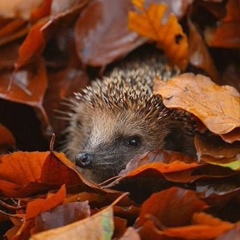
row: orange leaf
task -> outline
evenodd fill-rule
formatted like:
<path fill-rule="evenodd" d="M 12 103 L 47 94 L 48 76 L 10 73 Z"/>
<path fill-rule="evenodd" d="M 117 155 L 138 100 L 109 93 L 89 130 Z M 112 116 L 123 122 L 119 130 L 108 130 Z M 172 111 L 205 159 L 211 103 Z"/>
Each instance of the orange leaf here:
<path fill-rule="evenodd" d="M 59 238 L 66 239 L 71 238 L 72 240 L 83 239 L 110 239 L 113 234 L 114 227 L 113 216 L 113 206 L 127 194 L 121 196 L 117 199 L 110 205 L 103 210 L 97 213 L 92 216 L 60 228 L 54 229 L 37 234 L 32 236 L 31 239 L 36 240 L 41 239 L 50 240 L 61 239 Z"/>
<path fill-rule="evenodd" d="M 25 152 L 15 152 L 15 153 L 7 155 L 0 156 L 0 192 L 6 196 L 13 197 L 17 197 L 28 196 L 41 190 L 47 190 L 56 189 L 56 187 L 66 184 L 67 186 L 80 184 L 84 188 L 88 187 L 92 187 L 98 189 L 98 187 L 92 183 L 89 182 L 80 175 L 73 163 L 66 159 L 65 154 L 52 154 L 48 152 L 33 152 L 29 153 Z"/>
<path fill-rule="evenodd" d="M 234 49 L 239 49 L 240 47 L 240 33 L 239 29 L 240 23 L 240 14 L 239 16 L 240 8 L 239 1 L 237 0 L 229 0 L 226 7 L 227 13 L 226 17 L 224 18 L 219 22 L 218 23 L 216 28 L 213 28 L 207 27 L 204 33 L 205 38 L 208 45 L 212 47 L 218 47 Z"/>
<path fill-rule="evenodd" d="M 42 213 L 50 210 L 63 203 L 63 202 L 66 197 L 66 188 L 64 184 L 59 190 L 57 193 L 51 195 L 45 199 L 37 199 L 32 201 L 28 203 L 26 210 L 26 220 L 28 220 L 37 216 Z"/>
<path fill-rule="evenodd" d="M 220 81 L 218 73 L 211 56 L 205 43 L 196 25 L 191 21 L 190 17 L 189 16 L 187 23 L 188 23 L 189 31 L 189 48 L 190 62 L 192 65 L 202 69 L 207 73 L 208 73 L 210 77 L 215 81 L 213 82 L 219 83 Z"/>
<path fill-rule="evenodd" d="M 231 223 L 223 221 L 208 214 L 204 213 L 194 213 L 192 219 L 192 225 L 180 228 L 179 227 L 175 228 L 169 228 L 163 231 L 163 234 L 170 237 L 175 237 L 187 239 L 211 239 L 215 238 L 228 231 L 232 229 L 234 225 Z"/>
<path fill-rule="evenodd" d="M 183 109 L 197 116 L 206 126 L 212 132 L 220 135 L 225 134 L 240 126 L 240 95 L 235 88 L 228 86 L 219 86 L 213 83 L 209 78 L 202 75 L 183 74 L 173 78 L 169 82 L 157 81 L 156 80 L 154 88 L 155 92 L 163 97 L 163 101 L 164 105 L 170 108 L 178 108 Z"/>
<path fill-rule="evenodd" d="M 169 16 L 165 17 L 167 6 L 163 5 L 150 4 L 149 8 L 147 10 L 143 5 L 143 0 L 136 0 L 132 3 L 137 7 L 138 11 L 136 12 L 131 11 L 129 14 L 129 28 L 132 30 L 137 32 L 141 35 L 157 42 L 158 46 L 164 50 L 167 56 L 172 64 L 179 66 L 181 70 L 185 69 L 188 63 L 188 43 L 186 35 L 184 34 L 180 25 L 177 20 L 176 16 L 172 12 Z"/>
<path fill-rule="evenodd" d="M 19 58 L 17 63 L 16 64 L 16 69 L 18 69 L 28 64 L 35 59 L 40 56 L 45 47 L 46 42 L 42 32 L 41 29 L 45 24 L 46 23 L 46 19 L 43 21 L 41 21 L 39 22 L 31 28 L 28 35 L 25 40 L 22 44 L 19 49 Z"/>
<path fill-rule="evenodd" d="M 0 149 L 2 146 L 9 145 L 15 145 L 15 140 L 12 134 L 6 127 L 1 124 L 0 125 Z"/>
<path fill-rule="evenodd" d="M 132 7 L 130 0 L 112 0 L 110 1 L 100 0 L 91 1 L 85 9 L 81 13 L 75 25 L 75 32 L 74 30 L 77 53 L 83 64 L 94 66 L 105 66 L 113 61 L 122 57 L 146 41 L 147 40 L 140 37 L 134 32 L 130 32 L 127 26 L 128 17 L 128 12 Z M 99 47 L 99 43 L 101 43 L 101 47 Z"/>
<path fill-rule="evenodd" d="M 51 211 L 50 207 L 49 210 L 43 212 L 38 216 L 36 217 L 35 222 L 35 228 L 30 232 L 33 234 L 55 228 L 64 226 L 69 224 L 80 220 L 90 216 L 91 215 L 90 208 L 87 201 L 83 202 L 81 199 L 81 202 L 78 202 L 63 204 L 59 206 L 55 207 Z M 44 201 L 47 203 L 48 198 Z M 61 204 L 59 200 L 57 201 Z"/>
<path fill-rule="evenodd" d="M 160 224 L 159 228 L 182 226 L 190 224 L 193 214 L 197 212 L 201 211 L 207 208 L 207 206 L 203 201 L 199 200 L 195 193 L 192 191 L 182 189 L 180 188 L 174 187 L 167 190 L 162 191 L 151 195 L 151 197 L 146 200 L 142 205 L 140 215 L 136 223 L 136 226 L 139 227 L 144 224 L 147 219 L 151 219 L 155 222 Z"/>
<path fill-rule="evenodd" d="M 52 1 L 54 0 L 43 0 L 43 1 L 40 7 L 34 10 L 31 15 L 31 19 L 32 21 L 36 21 L 41 18 L 49 15 L 51 9 Z"/>
<path fill-rule="evenodd" d="M 42 102 L 47 86 L 47 75 L 45 66 L 43 60 L 39 59 L 34 65 L 26 69 L 16 72 L 11 75 L 6 75 L 3 73 L 0 78 L 0 98 L 16 102 L 25 104 L 36 107 L 42 109 Z"/>

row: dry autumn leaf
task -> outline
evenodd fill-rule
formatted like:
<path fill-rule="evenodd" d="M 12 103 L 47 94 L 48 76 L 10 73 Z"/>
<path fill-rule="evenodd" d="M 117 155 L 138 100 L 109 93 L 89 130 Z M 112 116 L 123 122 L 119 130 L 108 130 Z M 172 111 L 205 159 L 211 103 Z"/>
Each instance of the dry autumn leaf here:
<path fill-rule="evenodd" d="M 143 184 L 151 184 L 154 180 L 153 188 L 147 188 L 150 192 L 160 188 L 163 183 L 163 179 L 171 182 L 180 183 L 191 183 L 199 180 L 208 178 L 217 179 L 225 178 L 236 175 L 237 173 L 230 169 L 226 169 L 215 165 L 218 164 L 208 165 L 205 163 L 192 162 L 192 158 L 186 156 L 176 152 L 157 150 L 159 151 L 154 151 L 134 157 L 123 170 L 119 173 L 119 177 L 117 178 L 107 185 L 105 187 L 121 186 L 125 181 L 130 182 L 136 180 L 138 182 L 142 181 L 140 185 L 142 185 L 142 191 L 145 191 Z M 129 186 L 123 188 L 127 191 L 131 191 L 131 183 Z"/>
<path fill-rule="evenodd" d="M 45 65 L 43 59 L 39 59 L 35 64 L 30 66 L 26 69 L 20 70 L 10 74 L 5 71 L 0 77 L 0 98 L 12 101 L 29 105 L 40 109 L 42 114 L 47 122 L 47 117 L 45 111 L 42 106 L 43 97 L 47 88 L 47 74 Z"/>
<path fill-rule="evenodd" d="M 0 156 L 0 187 L 1 195 L 12 197 L 19 197 L 28 196 L 38 192 L 38 191 L 55 189 L 57 186 L 61 186 L 63 184 L 70 185 L 74 185 L 81 184 L 84 189 L 88 184 L 94 188 L 98 189 L 97 185 L 92 184 L 88 180 L 83 178 L 77 170 L 73 163 L 67 160 L 63 154 L 57 154 L 55 155 L 48 152 L 42 152 L 44 153 L 36 152 L 29 153 L 25 152 L 17 152 L 12 154 Z"/>
<path fill-rule="evenodd" d="M 166 14 L 167 6 L 165 5 L 150 4 L 147 10 L 144 6 L 144 0 L 134 0 L 133 3 L 136 6 L 137 10 L 136 12 L 132 11 L 129 14 L 129 28 L 143 36 L 155 41 L 160 48 L 163 49 L 171 63 L 180 67 L 181 71 L 185 69 L 188 63 L 188 43 L 186 35 L 183 33 L 182 28 L 179 24 L 176 17 L 173 13 L 166 17 L 165 14 Z"/>
<path fill-rule="evenodd" d="M 126 194 L 121 196 L 117 199 L 110 205 L 103 210 L 90 217 L 57 229 L 47 231 L 32 236 L 31 239 L 36 240 L 40 239 L 51 240 L 62 238 L 71 238 L 72 240 L 76 239 L 87 239 L 91 240 L 100 239 L 108 239 L 110 240 L 112 235 L 113 235 L 114 229 L 113 210 L 113 206 L 123 198 Z"/>
<path fill-rule="evenodd" d="M 207 138 L 206 137 L 204 138 L 199 136 L 195 136 L 195 146 L 197 151 L 197 155 L 199 159 L 199 161 L 202 160 L 202 161 L 217 165 L 222 166 L 228 167 L 234 170 L 240 170 L 240 142 L 238 141 L 235 142 L 231 144 L 225 142 L 220 138 L 216 136 L 211 136 Z"/>
<path fill-rule="evenodd" d="M 176 188 L 172 188 L 159 193 L 153 194 L 147 201 L 143 203 L 140 216 L 136 223 L 137 228 L 141 226 L 139 232 L 142 238 L 147 239 L 162 239 L 163 236 L 175 239 L 181 238 L 182 239 L 211 239 L 229 231 L 234 227 L 234 224 L 222 221 L 207 214 L 201 212 L 208 207 L 204 202 L 198 199 L 194 192 Z"/>
<path fill-rule="evenodd" d="M 31 15 L 33 10 L 38 8 L 38 6 L 44 1 L 42 0 L 34 0 L 36 1 L 28 0 L 23 0 L 25 1 L 19 0 L 13 0 L 9 1 L 0 1 L 0 16 L 6 18 L 18 18 L 29 19 Z"/>
<path fill-rule="evenodd" d="M 43 212 L 36 217 L 35 222 L 35 226 L 31 233 L 34 234 L 59 227 L 61 227 L 72 223 L 83 219 L 90 216 L 91 215 L 90 208 L 87 201 L 84 202 L 80 201 L 82 202 L 77 202 L 64 204 L 56 207 L 50 211 L 48 210 Z"/>
<path fill-rule="evenodd" d="M 128 31 L 127 24 L 127 16 L 128 12 L 131 8 L 131 0 L 110 0 L 112 1 L 104 0 L 97 0 L 90 3 L 86 9 L 82 13 L 76 23 L 75 28 L 75 37 L 77 52 L 79 57 L 84 64 L 94 66 L 104 66 L 124 56 L 129 52 L 145 42 L 147 40 L 140 38 L 136 33 Z M 99 43 L 101 43 L 101 47 L 99 47 Z"/>
<path fill-rule="evenodd" d="M 196 25 L 188 18 L 188 21 L 187 21 L 189 29 L 189 54 L 190 58 L 189 60 L 192 65 L 204 70 L 213 79 L 215 83 L 220 83 L 220 81 L 218 73 L 211 56 L 207 47 L 203 40 L 203 39 Z"/>
<path fill-rule="evenodd" d="M 178 108 L 183 109 L 197 116 L 206 126 L 211 131 L 219 135 L 225 134 L 240 126 L 240 95 L 234 87 L 226 86 L 219 86 L 213 83 L 208 77 L 188 73 L 175 77 L 167 82 L 159 81 L 155 81 L 154 91 L 162 96 L 164 105 L 170 108 Z M 237 139 L 240 140 L 240 135 Z"/>
<path fill-rule="evenodd" d="M 47 20 L 45 20 L 39 22 L 31 28 L 25 40 L 22 44 L 19 49 L 19 58 L 15 66 L 16 70 L 28 64 L 32 61 L 37 59 L 42 53 L 44 49 L 46 42 L 42 33 L 41 28 L 45 25 Z"/>
<path fill-rule="evenodd" d="M 181 101 L 187 96 L 187 106 L 193 110 L 198 110 L 204 124 L 196 117 L 198 126 L 206 131 L 206 127 L 225 132 L 218 135 L 219 144 L 211 139 L 202 139 L 196 143 L 197 155 L 201 157 L 201 161 L 172 152 L 154 151 L 133 159 L 110 186 L 117 190 L 99 186 L 85 179 L 75 166 L 64 155 L 53 152 L 21 152 L 0 156 L 0 239 L 5 238 L 12 240 L 39 239 L 85 239 L 134 239 L 169 240 L 182 239 L 221 240 L 238 239 L 240 234 L 239 218 L 240 214 L 239 148 L 240 132 L 238 109 L 233 102 L 238 103 L 239 95 L 228 87 L 220 87 L 202 81 L 200 76 L 194 77 L 195 83 L 189 87 L 180 76 L 181 81 L 169 96 L 174 99 L 175 89 L 182 89 Z M 27 0 L 0 1 L 0 144 L 16 140 L 16 148 L 25 151 L 45 151 L 49 149 L 48 137 L 52 129 L 58 135 L 55 145 L 59 146 L 61 138 L 60 134 L 66 125 L 64 121 L 58 119 L 60 110 L 67 114 L 70 109 L 60 107 L 63 98 L 68 98 L 74 92 L 79 92 L 100 74 L 110 71 L 135 56 L 145 65 L 148 54 L 160 52 L 156 45 L 164 50 L 170 60 L 184 69 L 188 63 L 187 71 L 199 72 L 203 70 L 221 85 L 225 84 L 233 86 L 239 91 L 239 58 L 237 48 L 239 48 L 239 7 L 238 0 L 177 1 L 171 0 L 133 0 L 136 6 L 129 0 L 41 0 L 31 3 Z M 136 14 L 135 23 L 139 23 L 138 27 L 146 36 L 142 37 L 128 29 L 128 14 Z M 114 206 L 114 202 L 122 193 L 118 191 L 130 192 L 130 196 L 123 199 Z M 153 201 L 153 191 L 158 191 L 157 196 Z M 119 64 L 114 61 L 126 56 Z M 142 222 L 142 226 L 136 226 L 140 218 Z M 39 108 L 45 116 L 44 120 L 39 112 Z M 202 213 L 206 205 L 211 207 Z M 189 36 L 188 41 L 182 29 Z M 11 138 L 7 129 L 15 138 Z M 213 98 L 207 99 L 208 94 Z"/>
<path fill-rule="evenodd" d="M 214 47 L 218 47 L 235 49 L 239 49 L 240 47 L 240 33 L 239 29 L 240 23 L 240 14 L 239 16 L 240 8 L 239 1 L 237 0 L 230 0 L 227 2 L 227 6 L 226 8 L 227 12 L 226 16 L 217 23 L 217 27 L 213 28 L 208 26 L 204 32 L 204 36 L 206 41 L 209 46 Z"/>
<path fill-rule="evenodd" d="M 0 125 L 0 151 L 1 153 L 1 148 L 7 146 L 13 146 L 15 145 L 15 141 L 14 137 L 10 131 L 4 126 L 1 123 Z"/>

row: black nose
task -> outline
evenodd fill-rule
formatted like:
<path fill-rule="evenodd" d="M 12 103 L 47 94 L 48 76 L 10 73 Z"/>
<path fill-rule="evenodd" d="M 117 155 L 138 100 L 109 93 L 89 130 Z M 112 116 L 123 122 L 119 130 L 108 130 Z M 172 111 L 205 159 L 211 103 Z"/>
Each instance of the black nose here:
<path fill-rule="evenodd" d="M 76 156 L 76 160 L 75 164 L 80 167 L 83 168 L 90 168 L 93 160 L 93 155 L 89 153 L 83 152 L 84 153 L 80 153 Z"/>

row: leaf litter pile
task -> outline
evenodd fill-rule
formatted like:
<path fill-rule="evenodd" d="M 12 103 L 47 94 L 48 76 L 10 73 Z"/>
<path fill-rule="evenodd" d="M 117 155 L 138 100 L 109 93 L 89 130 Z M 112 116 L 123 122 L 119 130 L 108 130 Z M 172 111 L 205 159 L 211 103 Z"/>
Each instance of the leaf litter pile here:
<path fill-rule="evenodd" d="M 240 239 L 240 71 L 239 60 L 240 38 L 240 9 L 238 0 L 219 1 L 121 0 L 74 0 L 70 1 L 46 0 L 0 1 L 0 178 L 0 222 L 1 238 L 14 239 L 161 239 L 220 239 Z M 60 144 L 65 122 L 57 118 L 55 109 L 67 111 L 66 107 L 61 104 L 63 100 L 87 86 L 93 78 L 101 76 L 109 66 L 114 66 L 117 60 L 123 61 L 128 54 L 136 54 L 150 48 L 159 49 L 164 52 L 170 64 L 178 66 L 182 74 L 167 82 L 155 80 L 154 91 L 161 96 L 166 107 L 182 109 L 195 115 L 198 131 L 204 134 L 195 136 L 196 159 L 176 152 L 157 150 L 134 157 L 116 177 L 98 185 L 87 180 L 63 154 L 53 150 L 53 139 L 49 147 L 52 132 L 56 134 L 56 145 Z"/>

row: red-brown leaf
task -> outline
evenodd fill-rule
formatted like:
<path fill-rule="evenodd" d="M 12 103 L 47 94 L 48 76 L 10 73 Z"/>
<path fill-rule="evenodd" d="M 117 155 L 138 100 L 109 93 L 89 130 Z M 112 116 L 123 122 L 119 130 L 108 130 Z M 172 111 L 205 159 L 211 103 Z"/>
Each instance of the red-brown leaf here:
<path fill-rule="evenodd" d="M 131 0 L 110 0 L 112 1 L 104 0 L 97 0 L 90 3 L 86 9 L 82 13 L 76 23 L 75 28 L 75 38 L 78 56 L 84 64 L 94 66 L 105 66 L 113 61 L 122 57 L 132 50 L 147 40 L 141 38 L 135 33 L 129 31 L 127 23 L 128 19 L 128 12 L 131 8 Z"/>

